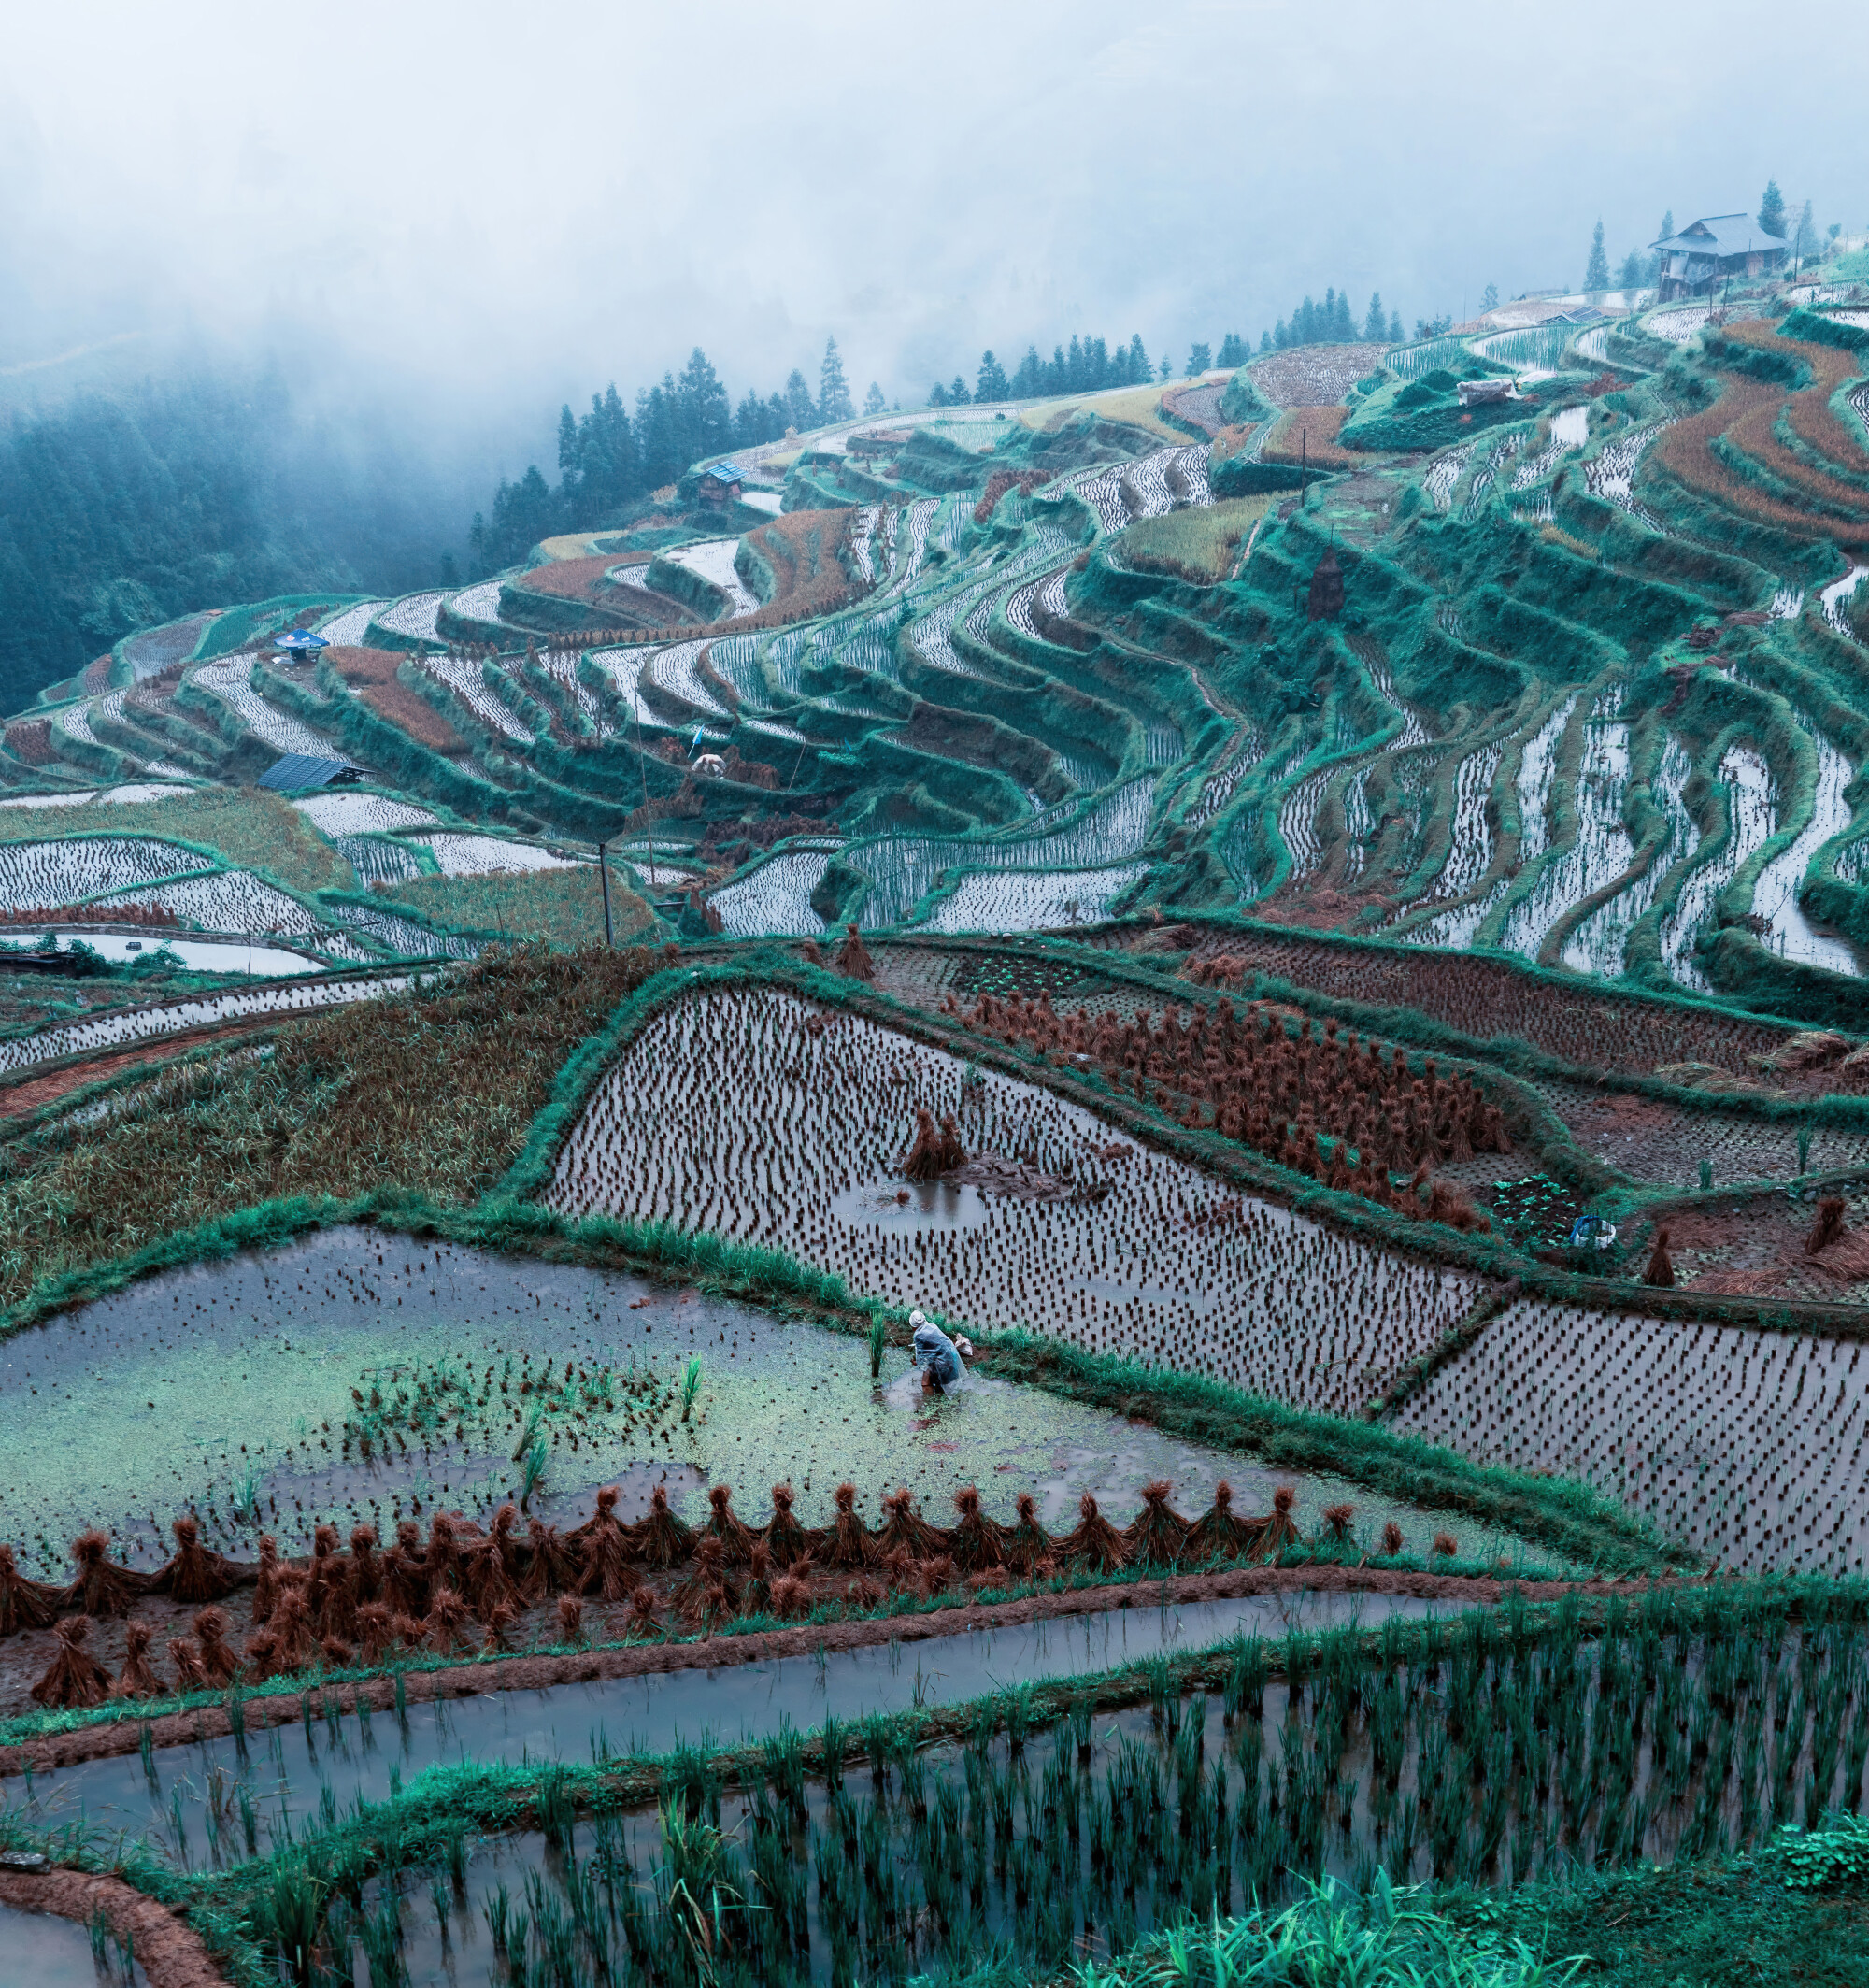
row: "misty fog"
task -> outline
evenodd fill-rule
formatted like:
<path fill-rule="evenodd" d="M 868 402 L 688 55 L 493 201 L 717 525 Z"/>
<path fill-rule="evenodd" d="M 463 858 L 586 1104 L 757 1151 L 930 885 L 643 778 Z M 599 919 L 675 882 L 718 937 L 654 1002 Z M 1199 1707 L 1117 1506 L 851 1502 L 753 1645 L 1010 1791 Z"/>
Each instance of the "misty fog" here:
<path fill-rule="evenodd" d="M 1307 294 L 1345 288 L 1359 322 L 1373 290 L 1405 321 L 1476 310 L 1481 293 L 1577 284 L 1599 217 L 1612 263 L 1653 238 L 1662 216 L 1751 207 L 1769 176 L 1821 223 L 1862 227 L 1869 199 L 1860 146 L 1809 100 L 1824 76 L 1860 75 L 1869 26 L 1845 0 L 1756 7 L 1301 5 L 1283 0 L 918 8 L 868 5 L 505 7 L 338 5 L 264 11 L 187 1 L 168 8 L 90 4 L 15 14 L 0 95 L 0 408 L 42 413 L 76 392 L 184 378 L 284 390 L 277 467 L 294 501 L 352 516 L 343 555 L 360 586 L 427 582 L 501 479 L 552 462 L 557 412 L 616 382 L 626 403 L 703 345 L 734 399 L 816 371 L 827 335 L 838 338 L 852 390 L 912 407 L 993 347 L 1006 362 L 1084 331 L 1184 363 L 1192 341 L 1259 336 Z"/>

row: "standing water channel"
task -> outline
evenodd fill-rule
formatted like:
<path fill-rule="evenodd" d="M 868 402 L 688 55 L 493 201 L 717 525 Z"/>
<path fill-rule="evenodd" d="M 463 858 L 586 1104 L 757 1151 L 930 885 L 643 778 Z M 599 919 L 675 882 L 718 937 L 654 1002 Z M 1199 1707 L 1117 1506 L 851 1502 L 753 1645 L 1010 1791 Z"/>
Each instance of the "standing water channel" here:
<path fill-rule="evenodd" d="M 1294 1592 L 1172 1606 L 1147 1606 L 1148 1585 L 1128 1591 L 1137 1607 L 863 1648 L 409 1705 L 402 1713 L 339 1710 L 346 1691 L 334 1685 L 298 1724 L 99 1759 L 50 1775 L 0 1781 L 10 1813 L 40 1825 L 82 1820 L 90 1826 L 146 1838 L 156 1852 L 181 1867 L 228 1864 L 291 1840 L 309 1819 L 397 1795 L 427 1768 L 560 1760 L 602 1760 L 756 1743 L 824 1724 L 966 1702 L 1012 1686 L 1121 1668 L 1167 1653 L 1188 1654 L 1241 1635 L 1263 1639 L 1452 1615 L 1460 1605 L 1402 1595 Z"/>

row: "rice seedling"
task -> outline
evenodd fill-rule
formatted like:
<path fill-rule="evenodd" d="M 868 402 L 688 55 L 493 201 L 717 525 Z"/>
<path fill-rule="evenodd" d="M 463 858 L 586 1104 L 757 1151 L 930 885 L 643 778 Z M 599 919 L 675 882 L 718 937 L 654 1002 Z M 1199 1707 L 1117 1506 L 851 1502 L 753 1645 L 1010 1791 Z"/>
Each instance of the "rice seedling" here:
<path fill-rule="evenodd" d="M 594 1093 L 556 1161 L 549 1203 L 571 1214 L 598 1209 L 782 1246 L 818 1266 L 902 1306 L 920 1304 L 956 1319 L 1018 1321 L 1151 1363 L 1264 1384 L 1273 1348 L 1287 1349 L 1277 1386 L 1287 1396 L 1355 1409 L 1371 1392 L 1366 1379 L 1421 1351 L 1463 1313 L 1472 1300 L 1463 1277 L 1420 1266 L 1321 1230 L 1287 1211 L 1226 1193 L 1180 1163 L 1132 1155 L 1087 1111 L 998 1075 L 963 1085 L 964 1065 L 853 1016 L 825 1018 L 790 995 L 766 991 L 688 999 L 657 1014 Z M 1165 1054 L 1208 1083 L 1202 1034 L 1123 1032 L 1108 1017 L 1093 1047 L 1123 1080 L 1153 1089 L 1166 1080 Z M 949 1167 L 935 1161 L 936 1177 L 904 1190 L 917 1144 L 915 1111 L 948 1108 L 963 1151 L 1024 1170 L 985 1186 L 949 1186 Z M 1497 1136 L 1483 1102 L 1429 1073 L 1433 1094 L 1410 1088 L 1397 1117 L 1340 1105 L 1373 1125 L 1372 1143 L 1462 1109 L 1483 1138 Z M 1265 1051 L 1305 1056 L 1320 1073 L 1325 1065 L 1387 1084 L 1391 1067 L 1333 1038 Z M 1311 1123 L 1313 1162 L 1326 1170 L 1345 1160 L 1349 1117 Z M 745 1132 L 688 1102 L 725 1085 L 745 1111 Z M 1216 1048 L 1232 1029 L 1240 1057 L 1248 1041 L 1237 1019 L 1207 1024 L 1204 1039 Z M 982 1016 L 997 1030 L 1028 1026 L 1025 1014 Z M 1239 1110 L 1230 1087 L 1219 1096 L 1224 1131 Z M 1328 1165 L 1316 1135 L 1339 1128 Z M 1042 1003 L 1030 1025 L 1061 1026 Z M 1305 1356 L 1291 1363 L 1293 1334 L 1302 1334 Z"/>

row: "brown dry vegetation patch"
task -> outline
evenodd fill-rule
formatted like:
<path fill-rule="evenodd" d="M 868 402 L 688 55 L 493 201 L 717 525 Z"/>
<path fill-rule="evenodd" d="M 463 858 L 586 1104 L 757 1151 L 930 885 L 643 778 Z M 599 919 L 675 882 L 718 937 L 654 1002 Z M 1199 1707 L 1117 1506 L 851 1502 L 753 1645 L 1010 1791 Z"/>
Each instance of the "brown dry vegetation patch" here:
<path fill-rule="evenodd" d="M 827 612 L 843 604 L 851 592 L 850 583 L 837 557 L 837 551 L 853 515 L 846 510 L 788 512 L 749 534 L 747 541 L 774 572 L 777 584 L 775 594 L 762 608 L 792 615 Z"/>
<path fill-rule="evenodd" d="M 50 742 L 50 722 L 47 718 L 21 722 L 7 727 L 4 735 L 7 750 L 26 765 L 39 767 L 54 763 L 58 756 Z"/>
<path fill-rule="evenodd" d="M 468 744 L 441 713 L 398 678 L 397 669 L 404 658 L 400 652 L 366 648 L 338 647 L 327 649 L 322 658 L 374 712 L 426 748 L 447 757 L 467 753 Z"/>
<path fill-rule="evenodd" d="M 1784 407 L 1762 406 L 1749 408 L 1733 422 L 1725 437 L 1730 447 L 1738 450 L 1779 481 L 1797 491 L 1816 509 L 1839 513 L 1846 522 L 1855 521 L 1856 513 L 1869 508 L 1869 493 L 1822 473 L 1798 458 L 1773 433 L 1780 412 L 1795 412 L 1804 395 L 1795 393 Z"/>
<path fill-rule="evenodd" d="M 1869 1202 L 1860 1192 L 1848 1198 L 1842 1236 L 1813 1256 L 1805 1247 L 1817 1215 L 1815 1202 L 1795 1202 L 1784 1194 L 1751 1194 L 1743 1199 L 1704 1199 L 1686 1208 L 1658 1208 L 1650 1210 L 1635 1253 L 1644 1260 L 1656 1227 L 1667 1227 L 1670 1251 L 1679 1286 L 1699 1294 L 1812 1301 L 1833 1304 L 1859 1303 L 1869 1297 Z"/>
<path fill-rule="evenodd" d="M 1712 407 L 1676 423 L 1661 439 L 1655 459 L 1689 488 L 1747 519 L 1805 537 L 1833 536 L 1848 545 L 1869 544 L 1869 508 L 1862 492 L 1814 469 L 1787 450 L 1771 432 L 1779 414 L 1791 408 L 1794 425 L 1802 418 L 1812 432 L 1805 437 L 1836 461 L 1852 461 L 1861 455 L 1826 404 L 1832 392 L 1857 369 L 1853 356 L 1836 348 L 1783 339 L 1762 322 L 1729 327 L 1725 341 L 1799 359 L 1811 367 L 1815 384 L 1793 393 L 1781 385 L 1724 373 L 1719 398 Z M 1728 446 L 1758 463 L 1762 469 L 1818 505 L 1839 509 L 1841 516 L 1821 515 L 1787 503 L 1747 480 L 1720 459 L 1713 445 L 1724 436 Z"/>
<path fill-rule="evenodd" d="M 232 1070 L 209 1092 L 168 1108 L 45 1144 L 32 1137 L 0 1153 L 0 1229 L 12 1246 L 0 1264 L 0 1306 L 21 1298 L 36 1280 L 130 1253 L 177 1231 L 279 1195 L 350 1195 L 397 1186 L 458 1205 L 485 1193 L 518 1154 L 564 1059 L 654 967 L 648 951 L 591 948 L 573 953 L 498 950 L 429 991 L 350 1006 L 280 1023 L 273 1058 Z"/>
<path fill-rule="evenodd" d="M 1315 467 L 1336 469 L 1351 467 L 1360 458 L 1339 445 L 1336 437 L 1349 411 L 1342 405 L 1291 407 L 1278 421 L 1262 451 L 1262 460 L 1290 465 L 1306 463 Z"/>
<path fill-rule="evenodd" d="M 1412 1008 L 1479 1040 L 1519 1038 L 1581 1067 L 1647 1075 L 1659 1066 L 1692 1060 L 1744 1073 L 1748 1056 L 1778 1051 L 1793 1031 L 1675 1004 L 1639 1001 L 1579 985 L 1562 985 L 1501 963 L 1454 955 L 1419 955 L 1246 931 L 1217 930 L 1191 935 L 1191 960 L 1202 962 L 1225 954 L 1254 970 L 1337 999 Z M 1114 935 L 1110 944 L 1134 944 L 1130 935 Z"/>
<path fill-rule="evenodd" d="M 0 1872 L 0 1903 L 19 1910 L 51 1914 L 88 1926 L 100 1915 L 118 1942 L 131 1946 L 151 1988 L 224 1988 L 225 1978 L 210 1959 L 201 1937 L 167 1909 L 118 1877 L 57 1867 L 38 1877 Z"/>

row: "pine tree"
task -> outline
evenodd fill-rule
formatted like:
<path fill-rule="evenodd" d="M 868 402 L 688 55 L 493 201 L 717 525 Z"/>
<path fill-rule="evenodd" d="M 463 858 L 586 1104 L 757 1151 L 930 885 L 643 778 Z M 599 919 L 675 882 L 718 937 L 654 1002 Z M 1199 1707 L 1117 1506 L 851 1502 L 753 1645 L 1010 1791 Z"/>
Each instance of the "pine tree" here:
<path fill-rule="evenodd" d="M 1160 379 L 1165 383 L 1172 376 L 1172 362 L 1164 356 L 1160 363 L 1159 371 Z"/>
<path fill-rule="evenodd" d="M 1262 353 L 1267 352 L 1273 350 L 1271 332 L 1263 329 L 1259 349 Z M 1280 329 L 1284 328 L 1281 322 Z"/>
<path fill-rule="evenodd" d="M 1582 286 L 1586 293 L 1606 291 L 1609 287 L 1609 271 L 1606 254 L 1603 222 L 1600 218 L 1594 228 L 1587 267 Z"/>
<path fill-rule="evenodd" d="M 735 446 L 741 449 L 750 449 L 777 437 L 778 431 L 768 431 L 768 407 L 753 391 L 749 390 L 736 409 L 735 419 Z"/>
<path fill-rule="evenodd" d="M 1197 342 L 1192 345 L 1186 371 L 1189 378 L 1197 378 L 1212 368 L 1211 346 L 1204 342 Z"/>
<path fill-rule="evenodd" d="M 1035 344 L 1029 344 L 1027 352 L 1020 362 L 1012 382 L 1011 397 L 1018 399 L 1039 398 L 1046 391 L 1046 368 L 1035 349 Z"/>
<path fill-rule="evenodd" d="M 1765 235 L 1781 239 L 1787 235 L 1787 222 L 1785 203 L 1776 179 L 1770 179 L 1766 187 L 1757 217 L 1758 226 Z"/>
<path fill-rule="evenodd" d="M 945 408 L 949 403 L 947 389 L 937 381 L 932 387 L 928 399 L 928 405 L 932 408 Z"/>
<path fill-rule="evenodd" d="M 1659 285 L 1662 268 L 1663 255 L 1660 247 L 1651 247 L 1651 250 L 1646 259 L 1644 279 L 1649 286 Z M 1666 210 L 1656 239 L 1658 243 L 1671 238 L 1674 233 L 1672 210 Z"/>
<path fill-rule="evenodd" d="M 1292 342 L 1291 335 L 1285 320 L 1281 318 L 1277 322 L 1274 338 L 1276 349 L 1284 350 Z"/>
<path fill-rule="evenodd" d="M 1792 253 L 1801 264 L 1818 253 L 1819 240 L 1814 217 L 1813 203 L 1807 199 L 1802 207 L 1792 238 Z"/>
<path fill-rule="evenodd" d="M 854 419 L 855 409 L 835 339 L 828 336 L 820 367 L 820 388 L 818 411 L 820 422 L 827 425 Z"/>
<path fill-rule="evenodd" d="M 1481 301 L 1482 310 L 1489 312 L 1497 308 L 1499 302 L 1499 293 L 1496 284 L 1489 281 L 1483 292 Z"/>
<path fill-rule="evenodd" d="M 1004 401 L 1012 397 L 1009 380 L 1003 366 L 997 360 L 992 349 L 983 352 L 977 377 L 975 397 L 977 402 L 992 403 Z"/>
<path fill-rule="evenodd" d="M 1398 344 L 1405 342 L 1404 325 L 1399 310 L 1391 311 L 1389 333 L 1390 343 Z"/>
<path fill-rule="evenodd" d="M 1235 332 L 1230 332 L 1223 336 L 1216 361 L 1217 365 L 1223 368 L 1236 368 L 1245 363 L 1247 356 L 1247 347 L 1241 336 Z"/>
<path fill-rule="evenodd" d="M 784 394 L 788 426 L 802 434 L 817 425 L 817 413 L 806 380 L 800 369 L 794 367 L 785 382 Z"/>
<path fill-rule="evenodd" d="M 870 386 L 864 402 L 863 414 L 867 417 L 878 415 L 885 411 L 886 402 L 878 384 L 873 381 Z"/>
<path fill-rule="evenodd" d="M 1074 333 L 1071 338 L 1066 360 L 1066 392 L 1082 393 L 1086 386 L 1084 357 L 1080 337 Z"/>
<path fill-rule="evenodd" d="M 1135 332 L 1132 337 L 1128 350 L 1128 382 L 1133 385 L 1148 384 L 1152 377 L 1152 366 L 1139 334 Z"/>
<path fill-rule="evenodd" d="M 1638 251 L 1632 247 L 1621 264 L 1618 280 L 1624 293 L 1632 293 L 1641 287 L 1645 279 L 1644 262 Z"/>
<path fill-rule="evenodd" d="M 558 459 L 562 487 L 568 496 L 575 494 L 578 481 L 578 426 L 569 406 L 562 406 L 558 433 Z"/>
<path fill-rule="evenodd" d="M 958 372 L 948 389 L 949 402 L 955 406 L 968 405 L 970 397 L 962 376 Z"/>
<path fill-rule="evenodd" d="M 1387 325 L 1379 291 L 1372 293 L 1362 336 L 1365 342 L 1383 343 L 1387 335 Z"/>

